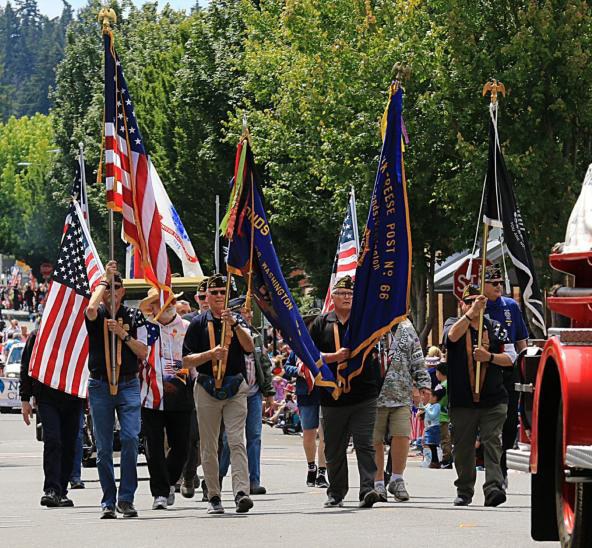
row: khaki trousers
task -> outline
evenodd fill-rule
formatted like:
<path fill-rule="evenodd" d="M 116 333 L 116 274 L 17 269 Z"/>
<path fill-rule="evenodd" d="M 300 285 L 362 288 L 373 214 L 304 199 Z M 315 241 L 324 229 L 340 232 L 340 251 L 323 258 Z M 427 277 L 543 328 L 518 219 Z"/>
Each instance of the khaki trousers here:
<path fill-rule="evenodd" d="M 219 474 L 218 449 L 218 442 L 221 420 L 223 420 L 228 441 L 232 473 L 232 484 L 234 496 L 241 491 L 246 495 L 250 493 L 248 463 L 244 437 L 247 412 L 247 403 L 248 385 L 243 380 L 237 393 L 233 397 L 226 400 L 219 400 L 209 395 L 199 383 L 195 384 L 194 392 L 197 411 L 200 440 L 201 462 L 210 500 L 216 496 L 220 497 L 221 492 Z"/>

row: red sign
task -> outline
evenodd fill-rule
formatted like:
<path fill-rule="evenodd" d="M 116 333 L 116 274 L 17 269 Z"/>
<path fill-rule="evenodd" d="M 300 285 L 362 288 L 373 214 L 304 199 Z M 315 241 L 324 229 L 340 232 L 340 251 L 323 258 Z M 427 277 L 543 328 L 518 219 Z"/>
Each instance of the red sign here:
<path fill-rule="evenodd" d="M 482 258 L 474 258 L 472 262 L 470 276 L 467 271 L 469 266 L 470 259 L 466 259 L 456 271 L 455 271 L 453 279 L 453 294 L 460 300 L 462 297 L 462 293 L 465 287 L 470 283 L 477 286 L 480 286 L 480 282 L 479 275 L 481 270 Z M 487 266 L 491 265 L 491 261 L 487 261 Z"/>
<path fill-rule="evenodd" d="M 53 271 L 53 267 L 52 263 L 42 263 L 40 266 L 40 271 L 43 278 L 48 278 L 52 275 Z"/>

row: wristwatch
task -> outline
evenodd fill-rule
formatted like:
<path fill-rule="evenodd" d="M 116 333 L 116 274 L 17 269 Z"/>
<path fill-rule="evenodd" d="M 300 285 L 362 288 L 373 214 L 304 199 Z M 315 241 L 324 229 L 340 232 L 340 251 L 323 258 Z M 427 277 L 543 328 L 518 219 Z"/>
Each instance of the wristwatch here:
<path fill-rule="evenodd" d="M 129 333 L 124 337 L 123 342 L 127 342 L 126 343 L 132 338 L 130 334 Z"/>

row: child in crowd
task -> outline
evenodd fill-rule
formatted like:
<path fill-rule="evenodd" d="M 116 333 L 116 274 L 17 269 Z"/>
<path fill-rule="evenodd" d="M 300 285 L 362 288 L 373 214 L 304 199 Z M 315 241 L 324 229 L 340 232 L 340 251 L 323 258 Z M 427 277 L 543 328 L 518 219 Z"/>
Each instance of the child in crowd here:
<path fill-rule="evenodd" d="M 438 385 L 438 381 L 436 375 L 436 367 L 440 362 L 442 357 L 441 352 L 439 348 L 435 346 L 431 346 L 425 358 L 425 366 L 430 376 L 432 384 L 432 388 L 434 388 Z"/>
<path fill-rule="evenodd" d="M 452 450 L 451 435 L 449 427 L 448 402 L 447 381 L 447 372 L 448 368 L 446 363 L 440 362 L 436 368 L 436 376 L 439 382 L 438 388 L 442 388 L 446 391 L 439 403 L 441 407 L 440 414 L 441 445 L 442 449 L 442 468 L 452 468 Z"/>
<path fill-rule="evenodd" d="M 440 444 L 441 431 L 440 430 L 440 416 L 441 408 L 440 401 L 446 392 L 445 388 L 433 389 L 428 403 L 424 407 L 424 421 L 425 425 L 424 436 L 424 445 L 430 449 L 431 453 L 431 461 L 428 468 L 441 468 L 438 452 L 438 447 Z"/>

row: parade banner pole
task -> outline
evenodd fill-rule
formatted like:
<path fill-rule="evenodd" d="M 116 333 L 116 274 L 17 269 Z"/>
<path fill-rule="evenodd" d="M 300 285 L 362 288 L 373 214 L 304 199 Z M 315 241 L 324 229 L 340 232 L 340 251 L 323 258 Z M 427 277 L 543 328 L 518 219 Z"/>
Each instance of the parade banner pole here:
<path fill-rule="evenodd" d="M 480 294 L 484 296 L 485 272 L 487 264 L 487 248 L 489 233 L 489 224 L 483 221 L 482 256 L 482 260 L 480 282 Z M 491 94 L 491 104 L 493 108 L 497 108 L 497 95 L 499 91 L 505 96 L 505 86 L 500 82 L 493 80 L 485 84 L 481 95 L 485 96 L 489 91 Z M 477 347 L 481 347 L 482 344 L 483 334 L 484 308 L 480 313 L 479 320 Z M 475 393 L 480 394 L 480 378 L 481 362 L 477 360 L 475 371 Z"/>

